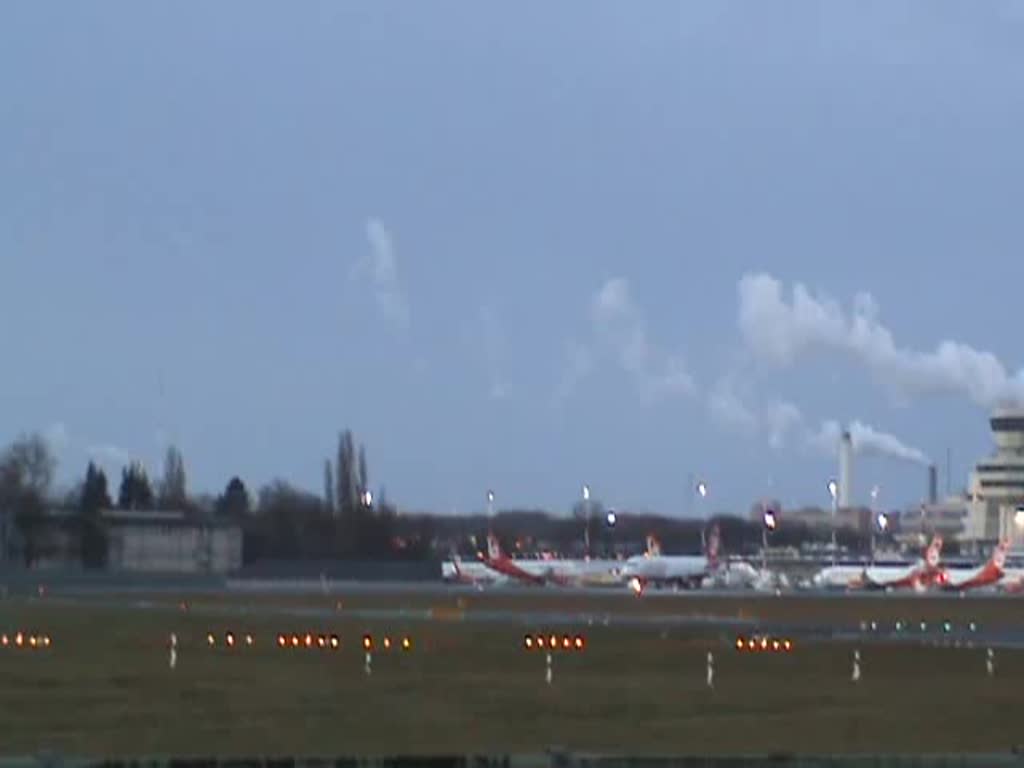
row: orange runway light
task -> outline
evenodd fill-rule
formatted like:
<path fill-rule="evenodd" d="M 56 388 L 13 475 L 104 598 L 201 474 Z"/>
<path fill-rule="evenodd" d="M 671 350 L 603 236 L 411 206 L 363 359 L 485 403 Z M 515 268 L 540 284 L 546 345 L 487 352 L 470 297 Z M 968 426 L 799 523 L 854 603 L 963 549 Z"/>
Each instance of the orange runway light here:
<path fill-rule="evenodd" d="M 580 636 L 576 636 L 574 640 L 574 645 L 577 650 L 583 650 L 585 645 L 584 637 Z"/>
<path fill-rule="evenodd" d="M 553 649 L 557 649 L 558 645 L 558 637 L 552 634 L 549 638 L 549 648 Z"/>
<path fill-rule="evenodd" d="M 225 638 L 226 645 L 229 647 L 233 647 L 235 643 L 235 635 L 230 631 L 226 633 Z"/>
<path fill-rule="evenodd" d="M 9 638 L 8 635 L 4 634 L 0 636 L 0 645 L 4 646 L 4 647 L 8 646 L 9 642 Z"/>
<path fill-rule="evenodd" d="M 791 640 L 787 638 L 783 642 L 784 651 L 788 652 L 793 649 L 793 644 Z"/>
<path fill-rule="evenodd" d="M 768 639 L 766 638 L 761 638 L 760 642 L 760 646 L 761 650 L 766 650 L 768 646 Z"/>
<path fill-rule="evenodd" d="M 277 637 L 277 643 L 279 647 L 283 648 L 286 646 L 287 642 L 286 636 L 280 633 Z"/>
<path fill-rule="evenodd" d="M 742 650 L 745 648 L 746 644 L 742 637 L 738 636 L 736 639 L 735 644 L 736 650 Z"/>
<path fill-rule="evenodd" d="M 298 647 L 300 644 L 300 639 L 298 635 L 293 634 L 291 637 L 291 643 L 292 647 Z"/>
<path fill-rule="evenodd" d="M 246 634 L 245 637 L 245 642 L 247 646 L 252 646 L 254 643 L 254 639 L 252 635 L 250 634 Z"/>
<path fill-rule="evenodd" d="M 29 645 L 33 648 L 37 646 L 38 642 L 38 638 L 34 635 L 33 635 L 29 637 Z"/>
<path fill-rule="evenodd" d="M 536 639 L 536 645 L 540 648 L 544 648 L 545 644 L 545 638 L 542 636 L 538 635 Z"/>
<path fill-rule="evenodd" d="M 307 648 L 311 647 L 313 643 L 313 639 L 311 634 L 307 633 L 304 639 L 304 643 Z"/>
<path fill-rule="evenodd" d="M 49 647 L 51 644 L 51 640 L 50 636 L 46 635 L 45 634 L 42 638 L 42 645 L 45 647 Z"/>
<path fill-rule="evenodd" d="M 572 647 L 572 641 L 569 635 L 565 635 L 562 639 L 562 645 L 563 649 L 568 650 Z"/>
<path fill-rule="evenodd" d="M 19 631 L 15 637 L 15 646 L 21 647 L 24 643 L 24 638 L 23 634 Z"/>
<path fill-rule="evenodd" d="M 772 642 L 772 650 L 776 652 L 780 651 L 781 644 L 779 640 L 777 639 L 773 639 Z"/>
<path fill-rule="evenodd" d="M 402 649 L 408 651 L 412 649 L 412 641 L 410 637 L 403 637 L 402 642 Z"/>
<path fill-rule="evenodd" d="M 362 639 L 362 644 L 364 649 L 368 651 L 371 650 L 373 645 L 372 636 L 368 635 L 364 635 Z"/>
<path fill-rule="evenodd" d="M 524 648 L 528 650 L 532 649 L 534 644 L 532 636 L 526 635 L 523 640 Z M 6 646 L 6 636 L 4 636 L 3 641 Z"/>
<path fill-rule="evenodd" d="M 215 638 L 213 634 L 212 633 L 208 633 L 207 638 L 208 645 L 212 646 L 215 645 Z"/>
<path fill-rule="evenodd" d="M 327 638 L 323 635 L 319 635 L 317 639 L 317 643 L 320 648 L 325 648 L 327 644 Z"/>
<path fill-rule="evenodd" d="M 338 635 L 331 635 L 330 640 L 330 644 L 332 649 L 336 649 L 340 647 L 340 639 Z"/>
<path fill-rule="evenodd" d="M 391 647 L 391 638 L 386 636 L 383 641 L 383 645 L 385 649 L 390 649 Z"/>

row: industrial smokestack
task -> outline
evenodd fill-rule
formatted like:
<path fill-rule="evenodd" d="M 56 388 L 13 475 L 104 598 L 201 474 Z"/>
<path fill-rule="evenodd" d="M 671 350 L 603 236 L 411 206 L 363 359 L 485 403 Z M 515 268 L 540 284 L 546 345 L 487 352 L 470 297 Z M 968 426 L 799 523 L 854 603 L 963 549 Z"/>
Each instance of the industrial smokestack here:
<path fill-rule="evenodd" d="M 938 500 L 937 495 L 937 467 L 933 464 L 929 466 L 928 473 L 928 503 L 933 505 L 936 504 Z"/>
<path fill-rule="evenodd" d="M 838 506 L 845 509 L 852 508 L 853 460 L 853 443 L 850 431 L 844 430 L 841 436 L 839 450 L 839 491 Z"/>

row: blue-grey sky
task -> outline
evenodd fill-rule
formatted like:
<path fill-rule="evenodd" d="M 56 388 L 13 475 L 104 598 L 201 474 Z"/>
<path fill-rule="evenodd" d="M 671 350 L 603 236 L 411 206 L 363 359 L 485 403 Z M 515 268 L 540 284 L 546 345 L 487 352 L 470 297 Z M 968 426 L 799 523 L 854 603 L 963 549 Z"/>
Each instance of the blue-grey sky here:
<path fill-rule="evenodd" d="M 7 2 L 0 13 L 0 439 L 37 429 L 52 437 L 68 484 L 94 455 L 112 472 L 133 456 L 157 471 L 167 440 L 184 450 L 192 490 L 217 491 L 236 472 L 254 489 L 278 475 L 319 493 L 324 458 L 334 453 L 338 430 L 349 425 L 366 444 L 372 478 L 406 509 L 480 509 L 487 486 L 505 503 L 567 509 L 586 480 L 607 503 L 689 513 L 688 473 L 707 479 L 710 509 L 742 509 L 768 491 L 788 503 L 825 502 L 837 423 L 856 422 L 858 498 L 877 482 L 887 505 L 918 501 L 926 488 L 920 453 L 940 459 L 952 448 L 955 486 L 963 484 L 969 464 L 990 450 L 987 408 L 1024 390 L 1020 338 L 1024 172 L 1024 2 L 515 2 L 126 2 Z"/>

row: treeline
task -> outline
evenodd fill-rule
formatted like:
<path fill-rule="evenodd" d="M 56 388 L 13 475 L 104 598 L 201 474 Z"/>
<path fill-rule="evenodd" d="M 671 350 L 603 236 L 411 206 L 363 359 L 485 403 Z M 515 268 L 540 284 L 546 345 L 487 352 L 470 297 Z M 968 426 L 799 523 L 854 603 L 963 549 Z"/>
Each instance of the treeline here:
<path fill-rule="evenodd" d="M 320 496 L 277 479 L 252 493 L 240 477 L 230 477 L 221 493 L 214 496 L 189 494 L 184 456 L 175 446 L 168 447 L 160 480 L 152 482 L 141 462 L 123 466 L 115 493 L 103 469 L 89 462 L 81 480 L 61 499 L 52 498 L 52 484 L 57 462 L 44 439 L 37 435 L 22 436 L 0 454 L 0 550 L 6 559 L 16 558 L 28 565 L 57 554 L 78 559 L 87 567 L 102 568 L 108 560 L 110 519 L 102 513 L 109 509 L 179 511 L 200 525 L 237 524 L 242 530 L 244 560 L 413 559 L 448 556 L 456 551 L 467 558 L 486 549 L 486 534 L 493 530 L 508 553 L 527 557 L 548 550 L 570 555 L 628 555 L 642 550 L 647 535 L 657 536 L 665 553 L 700 552 L 709 522 L 718 523 L 724 553 L 751 554 L 761 549 L 761 525 L 736 516 L 722 516 L 706 521 L 619 512 L 612 523 L 598 500 L 576 505 L 568 517 L 538 510 L 500 511 L 493 516 L 400 515 L 381 488 L 375 497 L 371 492 L 366 452 L 348 429 L 339 436 L 335 457 L 324 461 L 324 492 Z M 828 533 L 784 520 L 771 537 L 771 546 L 797 546 L 814 541 L 824 542 Z M 853 530 L 840 530 L 839 543 L 853 551 L 864 551 L 868 543 Z"/>

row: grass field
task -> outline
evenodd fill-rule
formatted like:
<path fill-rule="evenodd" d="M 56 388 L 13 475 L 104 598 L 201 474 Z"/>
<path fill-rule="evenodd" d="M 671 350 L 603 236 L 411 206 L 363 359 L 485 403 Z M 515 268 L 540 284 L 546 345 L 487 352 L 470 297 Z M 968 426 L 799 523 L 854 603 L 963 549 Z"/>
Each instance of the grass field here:
<path fill-rule="evenodd" d="M 588 627 L 586 651 L 554 654 L 554 685 L 544 684 L 544 655 L 522 649 L 523 625 L 496 626 L 460 621 L 366 623 L 345 619 L 345 605 L 450 608 L 457 598 L 377 597 L 346 599 L 330 623 L 273 617 L 273 606 L 286 603 L 327 604 L 324 598 L 191 598 L 189 612 L 167 597 L 167 610 L 142 611 L 97 604 L 64 605 L 50 600 L 0 602 L 0 632 L 43 631 L 54 639 L 50 649 L 0 648 L 0 753 L 19 754 L 46 748 L 83 755 L 172 754 L 278 754 L 536 752 L 553 745 L 580 750 L 644 753 L 1003 751 L 1024 738 L 1020 723 L 1024 654 L 1000 651 L 994 680 L 984 674 L 984 651 L 910 646 L 863 646 L 863 681 L 849 682 L 851 646 L 799 644 L 791 655 L 736 653 L 731 634 Z M 1001 601 L 638 600 L 554 598 L 545 595 L 519 597 L 486 595 L 463 597 L 460 611 L 514 604 L 539 610 L 600 610 L 750 614 L 765 620 L 854 621 L 886 617 L 1020 622 L 1015 602 Z M 336 632 L 343 638 L 340 651 L 276 648 L 277 633 Z M 413 637 L 414 650 L 375 653 L 371 677 L 364 673 L 362 633 Z M 205 634 L 230 630 L 255 637 L 252 648 L 209 648 Z M 264 607 L 241 619 L 215 616 L 217 608 L 241 604 Z M 166 642 L 172 630 L 179 636 L 178 668 L 168 670 Z M 705 654 L 716 654 L 716 690 L 705 688 Z M 561 626 L 529 628 L 561 632 Z"/>

